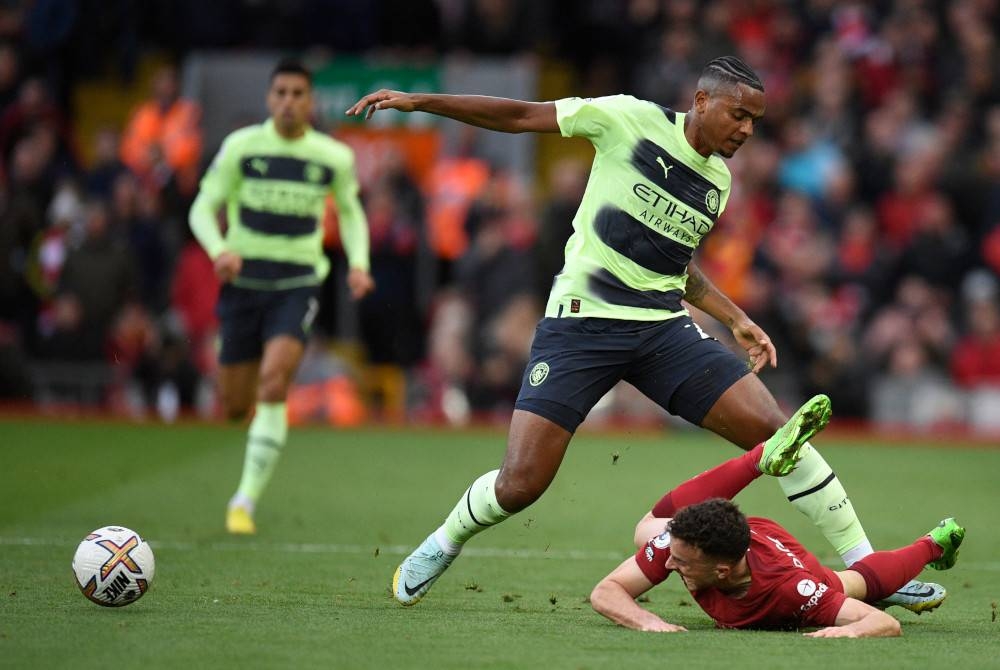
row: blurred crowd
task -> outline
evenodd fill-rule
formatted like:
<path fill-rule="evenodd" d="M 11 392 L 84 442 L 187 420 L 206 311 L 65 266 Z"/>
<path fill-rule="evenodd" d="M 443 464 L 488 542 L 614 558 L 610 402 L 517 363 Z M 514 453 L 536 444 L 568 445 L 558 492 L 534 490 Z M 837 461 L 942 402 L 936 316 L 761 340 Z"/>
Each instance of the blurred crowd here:
<path fill-rule="evenodd" d="M 0 397 L 35 399 L 85 375 L 102 385 L 101 400 L 120 411 L 171 417 L 186 407 L 212 413 L 215 280 L 209 262 L 186 230 L 187 208 L 214 147 L 203 146 L 197 101 L 180 97 L 176 68 L 162 68 L 152 80 L 150 95 L 123 126 L 98 131 L 87 153 L 78 146 L 71 92 L 86 77 L 134 77 L 139 43 L 153 45 L 182 61 L 195 48 L 323 48 L 325 52 L 428 59 L 474 56 L 525 58 L 571 71 L 575 96 L 629 93 L 686 112 L 702 65 L 719 54 L 739 54 L 761 75 L 767 90 L 767 112 L 754 137 L 729 163 L 735 185 L 726 211 L 698 254 L 707 274 L 769 333 L 778 347 L 779 365 L 764 380 L 789 405 L 814 392 L 829 393 L 838 416 L 920 428 L 963 426 L 1000 430 L 1000 2 L 996 0 L 837 2 L 830 0 L 583 0 L 468 0 L 293 2 L 103 2 L 42 0 L 0 6 Z M 368 364 L 403 371 L 407 417 L 461 422 L 477 416 L 502 417 L 513 405 L 533 333 L 586 182 L 589 164 L 576 158 L 558 159 L 544 175 L 517 174 L 491 164 L 478 153 L 471 132 L 419 182 L 391 152 L 362 175 L 363 197 L 371 228 L 373 273 L 379 289 L 358 308 L 358 333 Z M 312 348 L 302 374 L 328 369 L 325 379 L 345 374 L 323 345 Z M 341 330 L 333 287 L 319 323 L 328 336 Z M 616 411 L 627 414 L 637 406 L 627 390 Z M 723 340 L 727 335 L 704 318 L 700 322 Z"/>

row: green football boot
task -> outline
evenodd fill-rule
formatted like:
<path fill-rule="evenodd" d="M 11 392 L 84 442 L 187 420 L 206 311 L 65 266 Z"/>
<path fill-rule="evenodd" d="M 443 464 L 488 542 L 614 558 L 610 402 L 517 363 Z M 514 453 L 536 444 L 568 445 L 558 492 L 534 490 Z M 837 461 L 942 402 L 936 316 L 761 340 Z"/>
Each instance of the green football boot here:
<path fill-rule="evenodd" d="M 832 415 L 830 399 L 825 395 L 820 394 L 813 397 L 800 407 L 782 428 L 777 431 L 772 437 L 765 441 L 763 453 L 757 467 L 762 473 L 779 477 L 787 475 L 792 472 L 796 464 L 802 457 L 801 449 L 810 439 L 827 425 Z"/>
<path fill-rule="evenodd" d="M 953 567 L 956 563 L 960 546 L 964 539 L 966 530 L 957 524 L 954 518 L 949 517 L 941 521 L 938 526 L 931 530 L 928 535 L 943 551 L 942 556 L 936 560 L 928 563 L 928 567 L 937 570 L 947 570 Z"/>

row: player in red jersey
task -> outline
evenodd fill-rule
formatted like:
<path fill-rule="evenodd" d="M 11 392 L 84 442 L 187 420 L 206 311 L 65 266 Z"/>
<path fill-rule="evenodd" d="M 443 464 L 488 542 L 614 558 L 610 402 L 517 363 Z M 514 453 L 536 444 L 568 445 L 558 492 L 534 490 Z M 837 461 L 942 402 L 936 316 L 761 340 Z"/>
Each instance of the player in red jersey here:
<path fill-rule="evenodd" d="M 761 445 L 670 490 L 637 525 L 635 535 L 638 551 L 609 574 L 593 590 L 590 601 L 595 610 L 620 625 L 642 631 L 673 632 L 686 630 L 641 607 L 634 600 L 676 571 L 698 604 L 722 628 L 794 629 L 819 626 L 809 637 L 869 637 L 901 635 L 900 624 L 896 619 L 870 604 L 879 602 L 915 576 L 926 566 L 941 570 L 953 567 L 966 530 L 950 518 L 905 548 L 871 554 L 845 570 L 836 572 L 824 566 L 778 523 L 762 517 L 745 517 L 729 499 L 762 474 L 758 466 L 765 445 Z"/>

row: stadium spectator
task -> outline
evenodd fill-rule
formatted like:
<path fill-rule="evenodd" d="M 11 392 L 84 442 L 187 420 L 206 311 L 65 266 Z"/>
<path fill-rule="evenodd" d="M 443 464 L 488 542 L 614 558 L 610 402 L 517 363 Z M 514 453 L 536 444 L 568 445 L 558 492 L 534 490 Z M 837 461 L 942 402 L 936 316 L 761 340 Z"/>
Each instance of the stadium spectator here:
<path fill-rule="evenodd" d="M 838 285 L 847 287 L 857 292 L 863 318 L 867 318 L 871 311 L 891 297 L 891 278 L 895 268 L 894 260 L 879 238 L 877 224 L 874 214 L 869 208 L 859 205 L 847 211 L 841 226 L 830 278 Z"/>
<path fill-rule="evenodd" d="M 32 272 L 33 245 L 40 240 L 45 230 L 45 211 L 49 207 L 53 184 L 47 170 L 51 156 L 51 144 L 40 141 L 37 136 L 28 136 L 18 141 L 12 156 L 8 187 L 4 194 L 0 219 L 0 251 L 6 252 L 1 261 L 4 265 L 2 289 L 10 300 L 4 300 L 0 312 L 18 324 L 25 346 L 33 352 L 36 345 L 36 323 L 41 306 L 34 292 Z"/>
<path fill-rule="evenodd" d="M 417 186 L 406 173 L 400 156 L 386 163 L 384 172 L 366 192 L 365 208 L 368 221 L 371 247 L 371 273 L 377 288 L 358 308 L 362 338 L 366 345 L 368 360 L 377 364 L 409 366 L 422 359 L 424 354 L 424 336 L 418 297 L 419 282 L 417 276 L 425 230 L 423 199 Z"/>
<path fill-rule="evenodd" d="M 36 307 L 33 303 L 26 273 L 28 269 L 27 264 L 32 243 L 44 226 L 41 205 L 28 189 L 19 187 L 30 182 L 31 175 L 24 172 L 31 169 L 29 156 L 24 156 L 9 188 L 0 181 L 0 319 L 21 328 L 30 323 L 29 331 L 33 329 L 34 311 Z"/>
<path fill-rule="evenodd" d="M 464 3 L 460 21 L 456 30 L 448 37 L 454 47 L 479 54 L 498 55 L 515 55 L 533 51 L 537 38 L 537 5 L 527 0 L 474 0 Z"/>
<path fill-rule="evenodd" d="M 425 57 L 439 53 L 443 45 L 442 6 L 433 0 L 382 0 L 377 5 L 378 16 L 377 20 L 378 40 L 380 47 L 402 57 Z M 404 22 L 399 19 L 403 16 L 407 17 Z"/>
<path fill-rule="evenodd" d="M 637 67 L 635 88 L 639 96 L 667 107 L 673 107 L 681 104 L 688 97 L 690 82 L 697 78 L 697 62 L 694 57 L 697 46 L 697 33 L 688 24 L 670 24 L 665 29 L 659 41 L 659 47 L 650 58 L 643 59 Z"/>
<path fill-rule="evenodd" d="M 475 156 L 475 131 L 462 129 L 460 136 L 459 145 L 455 156 L 443 158 L 437 162 L 429 178 L 427 212 L 427 241 L 431 250 L 438 259 L 441 266 L 439 284 L 446 285 L 452 280 L 451 264 L 465 252 L 468 245 L 465 223 L 470 206 L 479 197 L 489 180 L 491 167 L 483 160 Z"/>
<path fill-rule="evenodd" d="M 574 159 L 563 159 L 553 165 L 549 172 L 550 193 L 541 210 L 538 227 L 538 239 L 534 247 L 536 287 L 535 294 L 540 301 L 545 299 L 555 277 L 563 266 L 565 245 L 573 231 L 573 219 L 582 199 L 587 184 L 587 166 L 584 162 Z"/>
<path fill-rule="evenodd" d="M 20 55 L 16 47 L 12 43 L 4 42 L 0 44 L 0 109 L 5 109 L 16 100 L 22 76 Z"/>
<path fill-rule="evenodd" d="M 41 78 L 34 77 L 24 80 L 19 90 L 17 100 L 3 109 L 0 115 L 0 152 L 5 170 L 11 171 L 12 155 L 18 145 L 27 138 L 35 138 L 36 143 L 46 143 L 46 171 L 50 173 L 63 173 L 75 171 L 77 164 L 74 141 L 66 115 L 52 100 L 45 82 Z"/>
<path fill-rule="evenodd" d="M 979 290 L 971 291 L 967 288 L 964 305 L 967 334 L 958 341 L 952 353 L 951 366 L 952 379 L 966 394 L 966 420 L 971 430 L 994 435 L 1000 428 L 1000 307 L 997 303 L 997 285 L 995 279 L 979 278 L 972 274 L 973 281 L 965 283 L 968 288 L 981 283 Z"/>
<path fill-rule="evenodd" d="M 913 337 L 906 337 L 892 345 L 884 369 L 872 377 L 870 417 L 876 426 L 891 429 L 909 428 L 924 429 L 945 428 L 955 425 L 961 420 L 964 411 L 961 398 L 947 383 L 947 376 L 940 366 L 934 363 L 925 345 Z"/>
<path fill-rule="evenodd" d="M 334 196 L 339 213 L 340 235 L 348 260 L 347 284 L 353 299 L 360 299 L 375 288 L 369 269 L 369 236 L 359 197 L 353 152 L 347 146 L 314 130 L 309 123 L 313 102 L 312 75 L 299 61 L 283 60 L 273 69 L 266 98 L 270 118 L 261 124 L 235 131 L 227 137 L 204 179 L 190 213 L 190 227 L 212 261 L 222 286 L 217 309 L 221 324 L 219 387 L 226 417 L 240 420 L 256 407 L 249 430 L 242 479 L 227 508 L 226 527 L 230 533 L 249 534 L 257 532 L 252 514 L 275 468 L 288 433 L 286 399 L 290 384 L 303 356 L 307 334 L 318 311 L 318 289 L 331 265 L 322 250 L 322 222 L 328 196 Z M 223 238 L 216 215 L 225 204 L 228 228 Z"/>
<path fill-rule="evenodd" d="M 464 228 L 470 241 L 467 251 L 455 262 L 454 280 L 440 296 L 432 311 L 429 335 L 429 358 L 421 376 L 430 396 L 422 409 L 455 424 L 463 424 L 473 416 L 483 419 L 508 416 L 516 397 L 532 331 L 532 321 L 537 321 L 538 310 L 533 293 L 535 289 L 535 260 L 531 251 L 535 226 L 524 183 L 512 175 L 499 171 L 491 177 L 479 199 L 470 206 Z"/>
<path fill-rule="evenodd" d="M 167 302 L 166 293 L 170 260 L 173 255 L 166 239 L 168 234 L 166 221 L 161 216 L 159 194 L 150 188 L 143 188 L 132 173 L 122 173 L 116 178 L 112 188 L 111 213 L 113 229 L 125 242 L 137 265 L 139 283 L 137 290 L 139 301 L 149 309 L 157 313 L 164 311 Z"/>
<path fill-rule="evenodd" d="M 124 412 L 136 418 L 143 418 L 152 410 L 165 422 L 175 421 L 182 409 L 197 408 L 200 377 L 189 350 L 190 341 L 169 322 L 157 323 L 150 312 L 137 302 L 127 306 L 117 318 L 109 339 L 109 352 L 115 363 L 114 369 L 117 397 L 112 400 L 112 404 L 119 404 Z"/>
<path fill-rule="evenodd" d="M 872 553 L 839 572 L 826 567 L 781 525 L 769 519 L 745 516 L 730 499 L 763 473 L 782 475 L 781 471 L 770 471 L 779 444 L 767 443 L 705 472 L 666 493 L 637 525 L 635 533 L 637 552 L 598 583 L 589 597 L 594 610 L 624 627 L 651 632 L 678 632 L 686 630 L 643 608 L 634 600 L 677 572 L 698 605 L 723 629 L 795 629 L 819 627 L 817 631 L 806 633 L 807 637 L 888 637 L 901 635 L 900 622 L 883 611 L 883 600 L 919 574 L 925 566 L 944 571 L 954 566 L 966 531 L 949 517 L 923 537 L 898 550 Z M 940 586 L 920 611 L 933 610 L 945 600 L 947 592 Z M 794 463 L 795 454 L 785 458 Z"/>
<path fill-rule="evenodd" d="M 85 212 L 84 203 L 73 181 L 64 181 L 47 209 L 48 227 L 38 233 L 32 243 L 25 270 L 25 277 L 33 292 L 38 305 L 37 326 L 38 333 L 44 337 L 51 336 L 55 328 L 54 318 L 55 314 L 53 299 L 59 287 L 63 267 L 70 252 L 82 237 Z"/>
<path fill-rule="evenodd" d="M 900 281 L 893 302 L 880 308 L 875 312 L 862 335 L 861 348 L 871 374 L 869 418 L 879 427 L 891 429 L 906 428 L 926 429 L 957 425 L 963 418 L 962 398 L 948 382 L 947 367 L 951 350 L 956 340 L 956 331 L 949 318 L 947 294 L 941 289 L 935 289 L 918 276 L 907 276 Z"/>
<path fill-rule="evenodd" d="M 576 428 L 603 395 L 624 378 L 665 409 L 726 438 L 748 450 L 786 423 L 776 401 L 753 372 L 776 365 L 776 352 L 770 339 L 744 312 L 707 280 L 692 259 L 695 247 L 714 224 L 729 195 L 731 176 L 717 153 L 729 158 L 750 138 L 765 109 L 764 85 L 742 60 L 729 56 L 709 61 L 702 73 L 689 113 L 680 113 L 627 96 L 534 103 L 491 97 L 401 93 L 384 89 L 364 97 L 347 110 L 348 115 L 372 114 L 381 109 L 430 112 L 481 127 L 508 132 L 546 132 L 585 137 L 596 146 L 595 162 L 567 250 L 567 264 L 553 287 L 544 318 L 538 326 L 509 431 L 507 450 L 502 468 L 484 474 L 470 486 L 442 525 L 401 563 L 393 579 L 394 597 L 405 606 L 418 602 L 473 536 L 532 504 L 552 482 Z M 812 450 L 782 487 L 798 509 L 809 515 L 848 562 L 871 553 L 871 547 L 851 507 L 839 505 L 847 496 L 826 462 Z M 682 306 L 682 299 L 726 325 L 750 360 L 742 359 L 700 330 Z"/>
<path fill-rule="evenodd" d="M 946 289 L 960 285 L 962 276 L 969 268 L 973 258 L 967 233 L 957 222 L 950 201 L 942 194 L 934 194 L 925 201 L 922 209 L 915 213 L 912 235 L 901 251 L 898 271 L 905 276 L 914 276 L 923 279 L 933 288 Z"/>
<path fill-rule="evenodd" d="M 110 201 L 112 197 L 113 185 L 120 176 L 129 172 L 129 168 L 120 160 L 119 134 L 114 128 L 106 126 L 99 129 L 94 137 L 93 160 L 85 172 L 84 183 L 86 192 L 93 197 Z"/>
<path fill-rule="evenodd" d="M 951 360 L 951 370 L 954 381 L 962 388 L 971 389 L 981 386 L 987 386 L 1000 389 L 1000 310 L 995 295 L 976 298 L 968 302 L 965 308 L 967 325 L 967 334 L 958 341 L 953 350 Z"/>
<path fill-rule="evenodd" d="M 0 309 L 30 350 L 41 307 L 25 287 L 33 239 L 60 233 L 44 219 L 64 177 L 76 178 L 87 195 L 111 202 L 113 181 L 129 169 L 121 162 L 116 127 L 97 132 L 91 162 L 80 175 L 73 146 L 73 132 L 88 133 L 120 112 L 92 94 L 132 79 L 137 65 L 151 62 L 136 52 L 136 41 L 187 59 L 193 47 L 213 49 L 265 45 L 308 52 L 320 63 L 330 46 L 367 56 L 381 54 L 423 67 L 436 50 L 443 54 L 440 85 L 449 86 L 451 65 L 477 51 L 512 52 L 539 64 L 539 92 L 557 92 L 573 87 L 590 96 L 624 89 L 670 105 L 693 93 L 694 78 L 678 75 L 722 52 L 740 52 L 768 84 L 768 108 L 754 139 L 729 162 L 735 181 L 726 212 L 701 248 L 698 260 L 708 277 L 782 346 L 782 369 L 762 371 L 766 383 L 784 405 L 793 405 L 822 379 L 843 378 L 845 355 L 865 351 L 864 337 L 892 301 L 899 279 L 912 272 L 942 285 L 947 321 L 959 322 L 955 288 L 978 262 L 1000 275 L 1000 74 L 997 66 L 1000 8 L 995 1 L 961 0 L 941 8 L 925 3 L 752 3 L 639 0 L 585 3 L 567 13 L 553 3 L 421 1 L 405 25 L 393 19 L 405 2 L 368 3 L 352 0 L 346 10 L 307 3 L 140 3 L 113 17 L 72 10 L 75 2 L 15 3 L 0 11 L 0 165 L 9 193 L 0 218 L 13 226 L 0 230 Z M 428 189 L 428 240 L 438 261 L 418 268 L 417 312 L 426 318 L 452 281 L 451 265 L 468 246 L 463 225 L 469 207 L 489 180 L 490 166 L 441 162 Z M 753 253 L 783 223 L 776 213 L 792 183 L 811 187 L 810 216 L 838 249 L 831 264 L 819 263 L 801 292 Z M 176 224 L 186 216 L 189 200 L 169 180 L 167 190 L 149 202 L 153 219 L 163 219 L 161 263 L 167 268 L 177 263 L 182 247 Z M 389 302 L 363 304 L 363 334 L 375 357 L 387 348 L 379 338 Z M 934 379 L 944 379 L 952 353 L 917 336 Z M 786 169 L 823 155 L 815 146 L 853 166 L 828 173 Z M 799 310 L 808 295 L 836 308 L 837 328 L 816 328 L 815 310 Z M 911 345 L 901 339 L 886 344 L 880 360 L 864 369 L 881 377 L 894 348 L 905 349 L 900 359 L 914 359 Z M 946 197 L 949 222 L 935 234 L 921 233 L 920 218 L 941 211 L 936 202 Z M 539 285 L 561 267 L 559 254 L 545 249 L 549 233 L 543 225 L 534 252 L 552 260 Z M 799 119 L 814 136 L 793 156 L 776 142 L 796 136 Z M 320 321 L 352 334 L 344 307 L 322 312 Z M 550 162 L 557 150 L 542 141 L 535 146 L 542 163 Z M 486 17 L 473 33 L 460 34 L 468 17 Z M 876 229 L 854 213 L 864 209 L 876 213 Z M 979 258 L 963 264 L 954 252 L 962 247 Z M 774 176 L 778 164 L 797 179 L 785 183 Z M 210 88 L 200 90 L 202 104 L 217 105 Z M 418 344 L 425 328 L 409 320 L 418 336 L 404 339 Z M 840 395 L 837 406 L 844 415 L 851 401 Z M 44 12 L 65 5 L 70 11 L 49 17 Z M 937 238 L 948 262 L 937 264 Z M 168 167 L 162 163 L 159 178 L 170 180 Z M 146 278 L 146 299 L 156 292 Z M 329 17 L 339 26 L 331 38 Z M 421 355 L 415 345 L 404 358 Z"/>
<path fill-rule="evenodd" d="M 527 197 L 523 184 L 511 174 L 499 172 L 493 175 L 482 196 L 470 209 L 466 225 L 470 242 L 468 250 L 456 263 L 456 284 L 472 311 L 470 346 L 475 369 L 464 384 L 471 411 L 484 416 L 508 416 L 516 398 L 528 352 L 522 348 L 523 343 L 531 339 L 531 315 L 536 322 L 540 312 L 534 305 L 533 293 L 535 285 L 533 258 L 528 248 L 533 240 L 534 222 L 526 218 L 525 205 Z M 530 318 L 525 324 L 524 315 Z"/>
<path fill-rule="evenodd" d="M 59 285 L 54 301 L 54 328 L 51 336 L 42 335 L 41 352 L 46 358 L 73 360 L 102 361 L 105 357 L 107 341 L 116 318 L 129 301 L 135 298 L 136 272 L 133 260 L 122 243 L 112 236 L 107 205 L 96 200 L 88 205 L 84 224 L 85 236 L 79 247 L 70 251 L 60 274 Z"/>
<path fill-rule="evenodd" d="M 466 391 L 466 386 L 475 369 L 475 364 L 470 343 L 473 326 L 473 308 L 456 288 L 447 288 L 438 292 L 429 312 L 429 322 L 427 336 L 427 360 L 418 373 L 425 390 L 420 406 L 416 408 L 415 416 L 444 421 L 452 425 L 463 425 L 470 420 L 470 408 Z"/>
<path fill-rule="evenodd" d="M 196 366 L 206 376 L 214 369 L 214 351 L 209 352 L 217 335 L 218 321 L 215 312 L 219 289 L 219 281 L 215 274 L 212 261 L 195 239 L 190 239 L 184 245 L 174 267 L 170 290 L 170 307 L 189 346 Z"/>
<path fill-rule="evenodd" d="M 201 111 L 198 103 L 181 97 L 177 71 L 171 66 L 164 66 L 156 73 L 153 80 L 151 97 L 134 111 L 125 129 L 121 143 L 121 159 L 130 169 L 155 188 L 162 189 L 173 181 L 181 194 L 192 194 L 196 188 L 202 145 L 200 123 Z"/>
<path fill-rule="evenodd" d="M 909 341 L 914 341 L 931 357 L 929 361 L 942 366 L 948 359 L 948 353 L 955 342 L 955 330 L 948 317 L 947 306 L 947 294 L 933 288 L 924 280 L 915 276 L 908 276 L 899 281 L 893 302 L 879 308 L 870 320 L 862 337 L 863 349 L 876 368 L 885 364 L 895 347 Z"/>
<path fill-rule="evenodd" d="M 11 400 L 22 403 L 30 399 L 32 391 L 32 383 L 18 329 L 0 318 L 0 399 Z"/>
<path fill-rule="evenodd" d="M 825 196 L 829 182 L 845 169 L 845 160 L 836 144 L 818 134 L 806 119 L 798 117 L 790 119 L 784 128 L 784 156 L 780 163 L 777 176 L 779 185 L 790 191 L 802 193 L 817 201 Z"/>

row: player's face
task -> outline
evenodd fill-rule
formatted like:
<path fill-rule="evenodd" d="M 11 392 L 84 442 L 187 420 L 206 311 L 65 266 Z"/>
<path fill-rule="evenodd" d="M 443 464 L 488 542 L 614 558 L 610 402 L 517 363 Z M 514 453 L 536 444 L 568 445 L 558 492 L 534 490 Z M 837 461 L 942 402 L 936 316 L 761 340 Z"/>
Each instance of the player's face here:
<path fill-rule="evenodd" d="M 731 157 L 753 133 L 755 122 L 763 117 L 765 109 L 765 94 L 744 84 L 737 84 L 732 86 L 724 87 L 712 94 L 699 90 L 695 97 L 695 105 L 702 118 L 701 130 L 703 139 L 710 150 L 727 158 Z"/>
<path fill-rule="evenodd" d="M 300 136 L 307 125 L 312 109 L 313 102 L 311 87 L 307 78 L 303 75 L 292 73 L 278 73 L 273 79 L 267 97 L 267 106 L 276 127 L 281 134 L 288 137 Z"/>
<path fill-rule="evenodd" d="M 714 586 L 718 583 L 718 561 L 708 558 L 701 549 L 693 546 L 678 538 L 672 537 L 670 543 L 671 554 L 666 563 L 666 568 L 678 572 L 688 589 L 693 591 Z"/>

